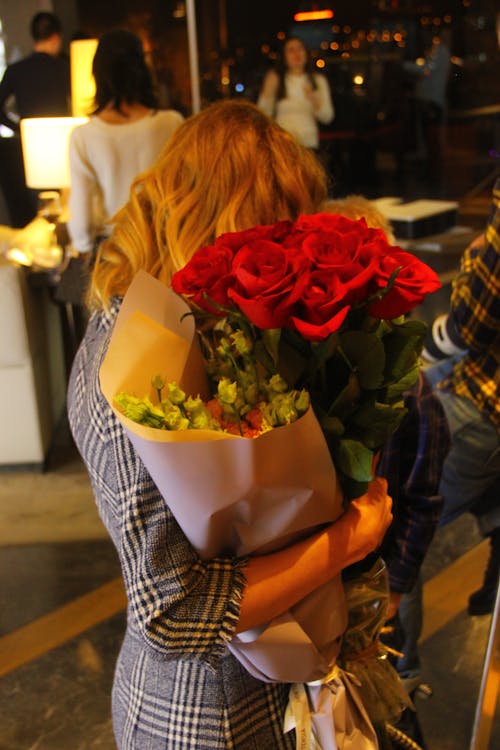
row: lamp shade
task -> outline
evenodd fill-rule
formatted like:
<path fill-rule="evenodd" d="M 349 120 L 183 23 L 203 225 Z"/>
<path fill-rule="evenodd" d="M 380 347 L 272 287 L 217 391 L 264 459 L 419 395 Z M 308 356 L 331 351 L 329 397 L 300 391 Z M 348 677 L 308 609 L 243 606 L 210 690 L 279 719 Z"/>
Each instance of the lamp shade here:
<path fill-rule="evenodd" d="M 92 73 L 92 64 L 98 43 L 98 39 L 83 39 L 70 42 L 71 97 L 72 117 L 86 116 L 93 103 L 95 92 L 95 82 Z"/>
<path fill-rule="evenodd" d="M 75 127 L 86 122 L 89 118 L 83 117 L 49 117 L 47 118 L 28 118 L 20 120 L 21 139 L 26 182 L 27 186 L 35 189 L 52 188 L 66 188 L 70 186 L 69 151 L 69 138 L 72 131 Z"/>

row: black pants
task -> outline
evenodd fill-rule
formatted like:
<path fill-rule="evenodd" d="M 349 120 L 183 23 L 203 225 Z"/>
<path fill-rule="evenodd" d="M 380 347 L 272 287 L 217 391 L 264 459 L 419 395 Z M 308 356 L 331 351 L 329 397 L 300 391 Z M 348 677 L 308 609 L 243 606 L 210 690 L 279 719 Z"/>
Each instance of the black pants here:
<path fill-rule="evenodd" d="M 19 136 L 0 137 L 0 184 L 4 197 L 10 225 L 15 228 L 22 228 L 36 216 L 37 210 L 37 198 L 38 192 L 27 187 L 25 180 L 25 175 L 22 154 L 21 140 Z"/>

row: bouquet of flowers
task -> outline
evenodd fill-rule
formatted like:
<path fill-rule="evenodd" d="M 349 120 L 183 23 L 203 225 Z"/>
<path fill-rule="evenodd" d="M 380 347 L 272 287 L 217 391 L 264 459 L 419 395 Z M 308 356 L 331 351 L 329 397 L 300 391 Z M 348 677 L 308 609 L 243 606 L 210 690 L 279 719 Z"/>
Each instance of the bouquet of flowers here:
<path fill-rule="evenodd" d="M 294 223 L 286 221 L 220 236 L 214 245 L 200 249 L 183 269 L 174 275 L 171 287 L 188 300 L 197 319 L 197 327 L 202 333 L 205 318 L 223 320 L 235 329 L 243 327 L 252 340 L 260 339 L 252 354 L 254 359 L 279 373 L 291 388 L 306 389 L 329 446 L 347 498 L 362 495 L 372 476 L 373 456 L 382 448 L 405 414 L 402 395 L 417 379 L 426 324 L 402 318 L 441 285 L 435 272 L 411 254 L 389 244 L 381 230 L 369 228 L 364 220 L 352 220 L 339 215 L 317 214 L 301 217 Z M 213 348 L 208 347 L 209 366 L 213 361 Z"/>
<path fill-rule="evenodd" d="M 440 285 L 435 273 L 413 256 L 389 245 L 382 231 L 368 228 L 364 220 L 354 221 L 327 213 L 221 235 L 212 246 L 201 248 L 172 281 L 173 292 L 142 272 L 138 274 L 124 299 L 101 374 L 101 388 L 188 538 L 202 556 L 261 553 L 278 548 L 338 518 L 348 501 L 364 492 L 372 476 L 373 458 L 405 414 L 401 395 L 417 376 L 425 325 L 403 317 Z M 305 721 L 311 747 L 333 748 L 340 725 L 346 747 L 371 748 L 378 746 L 353 680 L 336 665 L 347 620 L 342 581 L 338 576 L 269 624 L 235 637 L 228 647 L 257 679 L 294 683 L 285 727 L 303 734 Z M 392 716 L 405 705 L 405 693 L 395 681 L 389 700 Z M 337 716 L 342 703 L 345 715 Z"/>

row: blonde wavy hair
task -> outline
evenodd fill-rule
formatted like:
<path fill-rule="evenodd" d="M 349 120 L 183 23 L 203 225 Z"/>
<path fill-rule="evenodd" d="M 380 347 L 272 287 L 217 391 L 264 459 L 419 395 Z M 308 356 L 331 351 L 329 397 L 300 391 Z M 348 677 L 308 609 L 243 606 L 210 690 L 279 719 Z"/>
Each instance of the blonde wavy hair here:
<path fill-rule="evenodd" d="M 100 247 L 92 276 L 87 302 L 91 309 L 108 308 L 112 296 L 123 296 L 137 271 L 141 269 L 168 284 L 173 273 L 184 265 L 198 248 L 212 243 L 220 233 L 243 230 L 258 224 L 270 224 L 283 219 L 294 219 L 301 214 L 313 213 L 327 196 L 328 182 L 326 173 L 314 154 L 300 144 L 248 100 L 225 100 L 210 105 L 199 113 L 186 119 L 174 133 L 152 168 L 140 175 L 132 184 L 129 201 L 115 216 L 113 234 Z"/>

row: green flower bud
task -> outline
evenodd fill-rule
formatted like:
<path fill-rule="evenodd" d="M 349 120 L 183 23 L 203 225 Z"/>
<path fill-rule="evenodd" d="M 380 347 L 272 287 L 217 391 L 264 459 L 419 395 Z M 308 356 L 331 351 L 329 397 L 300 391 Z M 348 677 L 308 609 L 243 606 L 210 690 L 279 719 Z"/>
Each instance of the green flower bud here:
<path fill-rule="evenodd" d="M 259 398 L 259 389 L 256 383 L 254 382 L 248 384 L 245 388 L 244 395 L 245 393 L 245 398 L 246 402 L 252 406 L 257 405 Z"/>
<path fill-rule="evenodd" d="M 168 386 L 168 397 L 170 401 L 174 404 L 181 404 L 185 402 L 186 396 L 185 392 L 181 389 L 179 387 L 175 382 L 171 382 Z"/>
<path fill-rule="evenodd" d="M 227 378 L 222 378 L 218 384 L 218 394 L 221 401 L 225 404 L 235 404 L 238 395 L 238 391 L 236 382 L 231 381 Z"/>
<path fill-rule="evenodd" d="M 230 342 L 228 338 L 225 337 L 220 340 L 219 344 L 216 348 L 216 353 L 224 359 L 226 359 L 231 350 L 231 346 Z"/>
<path fill-rule="evenodd" d="M 186 410 L 191 416 L 199 412 L 204 410 L 205 408 L 204 404 L 200 396 L 194 397 L 188 396 L 184 404 Z"/>
<path fill-rule="evenodd" d="M 166 383 L 165 379 L 161 376 L 161 375 L 157 374 L 152 378 L 151 382 L 152 386 L 155 390 L 160 391 L 165 387 Z"/>
<path fill-rule="evenodd" d="M 253 344 L 249 337 L 244 334 L 242 330 L 235 330 L 231 335 L 232 343 L 237 352 L 241 355 L 246 355 L 251 353 L 253 349 Z"/>
<path fill-rule="evenodd" d="M 296 397 L 295 401 L 295 405 L 298 412 L 302 414 L 306 412 L 310 405 L 310 397 L 309 393 L 305 390 L 301 390 Z"/>
<path fill-rule="evenodd" d="M 275 393 L 286 393 L 288 390 L 288 385 L 285 381 L 280 374 L 274 374 L 268 381 L 268 386 L 269 390 Z"/>
<path fill-rule="evenodd" d="M 173 430 L 184 430 L 188 429 L 190 425 L 188 420 L 182 413 L 179 407 L 174 404 L 172 404 L 170 408 L 165 412 L 164 418 L 168 429 Z"/>
<path fill-rule="evenodd" d="M 197 411 L 191 415 L 191 427 L 198 430 L 209 429 L 214 430 L 221 431 L 221 426 L 217 422 L 212 416 L 208 410 L 204 408 L 205 409 Z"/>
<path fill-rule="evenodd" d="M 137 423 L 157 428 L 165 429 L 165 424 L 163 411 L 154 405 L 146 395 L 143 399 L 121 392 L 115 398 L 116 403 L 122 408 L 123 412 L 128 418 Z"/>

